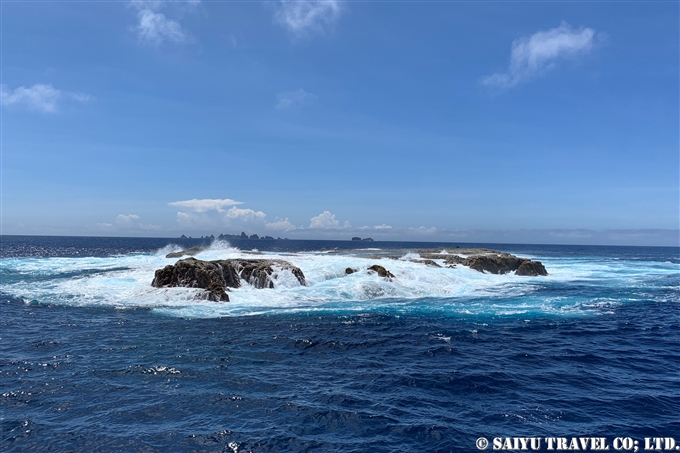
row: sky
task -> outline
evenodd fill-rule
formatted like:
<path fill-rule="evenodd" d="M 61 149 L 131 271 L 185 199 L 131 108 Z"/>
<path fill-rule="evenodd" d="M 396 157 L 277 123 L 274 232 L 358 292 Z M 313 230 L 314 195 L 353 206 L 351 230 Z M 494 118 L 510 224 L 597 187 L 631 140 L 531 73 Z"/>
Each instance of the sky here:
<path fill-rule="evenodd" d="M 388 240 L 678 245 L 680 216 L 679 85 L 679 2 L 609 2 L 255 1 L 2 1 L 1 83 L 2 115 L 2 234 L 177 237 L 244 232 L 291 238 L 346 239 L 356 236 Z"/>

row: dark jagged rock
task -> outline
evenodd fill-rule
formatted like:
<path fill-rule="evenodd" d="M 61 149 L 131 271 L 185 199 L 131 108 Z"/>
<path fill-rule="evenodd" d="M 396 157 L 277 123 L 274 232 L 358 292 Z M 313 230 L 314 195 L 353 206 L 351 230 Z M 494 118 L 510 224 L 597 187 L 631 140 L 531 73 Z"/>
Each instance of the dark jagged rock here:
<path fill-rule="evenodd" d="M 355 241 L 361 241 L 361 238 L 359 237 L 352 237 L 352 239 L 350 240 Z"/>
<path fill-rule="evenodd" d="M 347 267 L 345 270 L 345 274 L 348 275 L 352 274 L 353 273 L 358 272 L 358 269 L 350 268 L 352 267 Z"/>
<path fill-rule="evenodd" d="M 243 239 L 248 239 L 248 237 L 246 233 L 244 232 L 242 232 L 240 236 Z"/>
<path fill-rule="evenodd" d="M 330 253 L 345 254 L 349 252 L 369 259 L 402 259 L 406 253 L 417 253 L 421 259 L 411 260 L 435 267 L 442 262 L 446 268 L 454 268 L 458 265 L 463 265 L 484 273 L 503 274 L 514 272 L 518 275 L 549 275 L 542 263 L 525 258 L 521 258 L 505 252 L 483 248 L 463 248 L 456 246 L 455 248 L 405 249 L 384 249 L 366 256 L 364 248 L 351 251 L 344 250 Z"/>
<path fill-rule="evenodd" d="M 254 234 L 250 235 L 249 239 L 259 239 L 259 236 L 257 234 Z"/>
<path fill-rule="evenodd" d="M 271 236 L 264 236 L 264 238 L 262 239 L 269 240 L 273 240 L 275 239 Z"/>
<path fill-rule="evenodd" d="M 306 281 L 304 275 L 300 269 L 285 261 L 279 260 L 252 260 L 239 259 L 235 260 L 225 260 L 233 263 L 241 278 L 246 281 L 251 285 L 257 288 L 274 288 L 274 283 L 271 277 L 274 271 L 271 266 L 275 264 L 284 269 L 290 270 L 300 283 L 301 285 L 306 286 Z"/>
<path fill-rule="evenodd" d="M 483 273 L 504 274 L 514 271 L 518 275 L 529 275 L 533 276 L 542 275 L 548 275 L 542 263 L 524 258 L 520 258 L 507 253 L 495 252 L 468 256 L 467 258 L 463 258 L 457 255 L 450 256 L 445 259 L 445 264 L 461 264 Z"/>
<path fill-rule="evenodd" d="M 188 258 L 179 261 L 173 265 L 169 265 L 162 269 L 156 271 L 152 286 L 157 287 L 179 287 L 200 288 L 205 289 L 209 300 L 216 301 L 229 301 L 229 298 L 225 290 L 227 287 L 238 288 L 240 285 L 239 277 L 233 266 L 222 266 L 214 262 L 201 261 L 194 258 Z"/>
<path fill-rule="evenodd" d="M 390 271 L 386 270 L 383 266 L 377 265 L 373 265 L 368 268 L 369 271 L 373 271 L 377 273 L 380 277 L 383 277 L 389 279 L 393 278 L 394 276 Z"/>
<path fill-rule="evenodd" d="M 207 298 L 213 301 L 230 301 L 225 288 L 237 288 L 241 286 L 241 278 L 249 284 L 258 288 L 274 288 L 274 282 L 271 276 L 274 272 L 273 265 L 291 271 L 302 286 L 306 285 L 305 277 L 300 269 L 283 260 L 232 259 L 226 260 L 204 261 L 193 258 L 188 258 L 156 271 L 152 286 L 157 287 L 178 287 L 201 288 L 206 290 Z"/>
<path fill-rule="evenodd" d="M 199 253 L 208 248 L 207 246 L 196 246 L 198 247 L 193 247 L 189 249 L 184 250 L 177 252 L 173 252 L 166 255 L 166 258 L 178 258 L 186 255 L 190 256 L 194 256 Z"/>
<path fill-rule="evenodd" d="M 531 276 L 544 276 L 548 275 L 548 274 L 543 264 L 539 261 L 535 261 L 527 260 L 521 264 L 515 273 L 516 275 Z"/>
<path fill-rule="evenodd" d="M 187 239 L 187 238 L 183 233 L 180 238 L 181 239 Z"/>
<path fill-rule="evenodd" d="M 366 238 L 360 239 L 363 241 L 373 242 L 374 241 L 373 239 L 369 237 L 370 238 Z"/>

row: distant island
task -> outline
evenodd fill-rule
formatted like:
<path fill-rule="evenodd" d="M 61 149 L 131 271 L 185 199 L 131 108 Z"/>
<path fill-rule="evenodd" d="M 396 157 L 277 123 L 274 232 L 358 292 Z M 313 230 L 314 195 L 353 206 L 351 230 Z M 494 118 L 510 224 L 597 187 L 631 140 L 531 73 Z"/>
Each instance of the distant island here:
<path fill-rule="evenodd" d="M 248 235 L 242 231 L 240 235 L 236 234 L 220 234 L 216 239 L 246 239 L 279 240 L 288 240 L 288 238 L 280 238 L 282 237 L 275 238 L 271 236 L 263 236 L 261 237 L 257 234 Z M 201 236 L 200 239 L 215 239 L 214 234 L 209 236 Z M 190 236 L 186 237 L 183 233 L 179 239 L 194 239 Z"/>
<path fill-rule="evenodd" d="M 271 236 L 263 236 L 261 237 L 257 234 L 253 234 L 249 235 L 242 231 L 240 235 L 238 234 L 221 234 L 216 238 L 221 240 L 232 239 L 270 240 L 290 240 L 287 238 L 283 238 L 279 237 L 275 238 Z M 364 241 L 373 242 L 375 239 L 368 237 L 369 238 L 352 237 L 351 240 L 354 241 Z M 214 234 L 209 236 L 202 236 L 198 239 L 215 239 Z M 190 236 L 187 236 L 183 234 L 180 237 L 180 239 L 194 239 Z"/>

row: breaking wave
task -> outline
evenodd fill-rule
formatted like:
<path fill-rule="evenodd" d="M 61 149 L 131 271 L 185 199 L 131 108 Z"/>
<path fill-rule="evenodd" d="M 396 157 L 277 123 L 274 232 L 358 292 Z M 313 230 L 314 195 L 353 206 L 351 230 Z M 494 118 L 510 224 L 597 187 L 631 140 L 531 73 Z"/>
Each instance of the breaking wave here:
<path fill-rule="evenodd" d="M 525 256 L 543 261 L 550 274 L 546 277 L 484 274 L 463 266 L 436 268 L 412 261 L 419 256 L 413 252 L 406 252 L 394 259 L 370 257 L 378 248 L 337 253 L 327 251 L 309 252 L 264 252 L 238 249 L 223 241 L 215 241 L 211 246 L 197 254 L 196 258 L 206 260 L 241 258 L 274 258 L 286 260 L 303 270 L 308 286 L 301 286 L 290 272 L 279 270 L 274 289 L 257 289 L 245 284 L 240 288 L 230 290 L 230 302 L 212 302 L 200 299 L 200 290 L 185 288 L 153 288 L 151 284 L 155 271 L 182 258 L 166 258 L 166 254 L 182 250 L 180 246 L 170 245 L 151 253 L 139 253 L 102 257 L 9 258 L 0 260 L 1 292 L 29 303 L 61 304 L 72 306 L 106 306 L 118 308 L 147 308 L 166 315 L 200 318 L 260 314 L 332 311 L 347 312 L 386 310 L 401 312 L 433 311 L 458 315 L 525 316 L 539 314 L 579 316 L 608 313 L 621 303 L 645 299 L 652 289 L 666 288 L 669 301 L 677 301 L 680 265 L 669 262 L 636 261 L 581 257 Z M 382 265 L 396 276 L 389 281 L 367 270 L 373 264 Z M 359 270 L 349 275 L 344 272 L 347 267 Z"/>

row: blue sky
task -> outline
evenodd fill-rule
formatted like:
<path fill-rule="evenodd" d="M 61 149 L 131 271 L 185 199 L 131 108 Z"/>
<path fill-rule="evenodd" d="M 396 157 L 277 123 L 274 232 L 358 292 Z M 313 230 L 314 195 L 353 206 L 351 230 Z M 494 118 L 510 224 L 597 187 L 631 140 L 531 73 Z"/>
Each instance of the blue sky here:
<path fill-rule="evenodd" d="M 679 216 L 679 7 L 677 2 L 353 2 L 335 1 L 214 2 L 2 2 L 2 234 L 45 234 L 131 236 L 170 236 L 249 232 L 295 238 L 347 238 L 357 235 L 379 239 L 586 242 L 677 245 Z"/>

